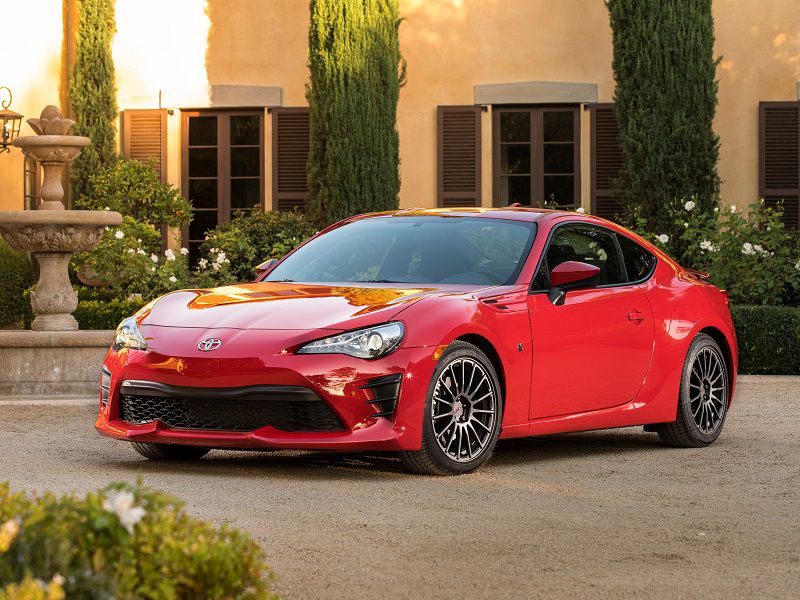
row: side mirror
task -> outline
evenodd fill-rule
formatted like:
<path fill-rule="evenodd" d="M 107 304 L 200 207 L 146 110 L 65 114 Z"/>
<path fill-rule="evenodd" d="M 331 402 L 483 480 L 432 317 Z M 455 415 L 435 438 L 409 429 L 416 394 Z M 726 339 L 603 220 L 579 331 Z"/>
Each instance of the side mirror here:
<path fill-rule="evenodd" d="M 256 267 L 255 266 L 256 278 L 257 280 L 267 273 L 277 264 L 278 260 L 273 258 L 271 258 L 263 262 Z"/>
<path fill-rule="evenodd" d="M 567 291 L 581 289 L 590 289 L 598 286 L 600 277 L 600 269 L 596 266 L 590 264 L 574 261 L 566 261 L 556 266 L 550 273 L 550 290 L 547 296 L 553 304 L 558 306 L 564 303 Z"/>

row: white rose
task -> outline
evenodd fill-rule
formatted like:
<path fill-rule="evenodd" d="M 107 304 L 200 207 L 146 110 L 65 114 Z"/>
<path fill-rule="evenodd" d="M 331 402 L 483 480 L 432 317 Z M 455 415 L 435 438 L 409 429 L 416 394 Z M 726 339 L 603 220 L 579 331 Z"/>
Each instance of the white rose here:
<path fill-rule="evenodd" d="M 117 230 L 114 235 L 116 239 L 123 239 L 124 237 L 124 232 L 120 230 Z"/>
<path fill-rule="evenodd" d="M 104 509 L 117 515 L 121 525 L 132 535 L 135 525 L 145 516 L 146 512 L 142 507 L 133 507 L 134 497 L 132 493 L 127 491 L 114 491 L 103 502 Z"/>
<path fill-rule="evenodd" d="M 173 250 L 168 248 L 165 252 L 166 259 L 169 261 L 173 261 L 177 258 L 176 257 Z"/>
<path fill-rule="evenodd" d="M 799 261 L 795 264 L 795 268 L 798 270 L 800 270 L 800 260 L 797 260 Z"/>
<path fill-rule="evenodd" d="M 688 228 L 689 227 L 689 223 L 688 222 L 684 222 L 683 224 L 684 228 Z"/>
<path fill-rule="evenodd" d="M 169 277 L 169 281 L 172 283 L 176 283 L 177 281 L 177 279 L 174 275 Z"/>
<path fill-rule="evenodd" d="M 158 262 L 158 258 L 157 255 L 153 254 L 152 253 L 150 257 L 152 261 L 152 262 L 156 263 Z"/>
<path fill-rule="evenodd" d="M 224 252 L 220 252 L 217 257 L 216 262 L 222 264 L 225 262 L 226 262 L 226 256 Z"/>
<path fill-rule="evenodd" d="M 694 201 L 690 200 L 684 204 L 684 207 L 686 211 L 690 211 L 694 209 L 696 205 Z"/>
<path fill-rule="evenodd" d="M 656 239 L 663 244 L 665 244 L 669 242 L 669 236 L 666 234 L 661 234 L 657 236 L 656 235 Z"/>
<path fill-rule="evenodd" d="M 208 263 L 207 259 L 203 258 L 202 258 L 198 261 L 198 265 L 200 269 L 203 269 L 207 267 Z"/>
<path fill-rule="evenodd" d="M 219 263 L 215 262 L 211 264 L 214 271 L 218 271 L 220 267 Z"/>
<path fill-rule="evenodd" d="M 185 255 L 184 256 L 188 255 L 189 251 L 188 248 L 184 247 L 181 247 L 180 250 L 181 255 Z"/>
<path fill-rule="evenodd" d="M 731 213 L 735 213 L 736 211 L 736 205 L 731 205 L 729 208 Z"/>
<path fill-rule="evenodd" d="M 582 207 L 578 207 L 575 212 L 580 213 L 585 213 L 585 209 Z"/>
<path fill-rule="evenodd" d="M 756 251 L 751 243 L 747 242 L 745 242 L 742 247 L 742 254 L 744 255 L 748 255 L 748 256 L 756 254 Z"/>

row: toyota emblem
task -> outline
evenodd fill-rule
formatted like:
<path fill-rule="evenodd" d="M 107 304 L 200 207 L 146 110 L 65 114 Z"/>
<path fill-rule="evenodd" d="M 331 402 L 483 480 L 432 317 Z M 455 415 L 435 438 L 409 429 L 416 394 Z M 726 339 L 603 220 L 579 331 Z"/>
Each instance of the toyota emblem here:
<path fill-rule="evenodd" d="M 201 340 L 199 343 L 198 341 L 197 347 L 200 351 L 207 352 L 212 351 L 218 349 L 222 345 L 222 341 L 217 338 L 209 338 Z"/>

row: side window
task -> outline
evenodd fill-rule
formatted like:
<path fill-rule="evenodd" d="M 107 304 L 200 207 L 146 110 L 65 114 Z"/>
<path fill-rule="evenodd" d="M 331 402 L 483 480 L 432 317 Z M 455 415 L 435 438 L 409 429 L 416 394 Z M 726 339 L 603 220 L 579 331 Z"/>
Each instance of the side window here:
<path fill-rule="evenodd" d="M 532 285 L 534 292 L 549 289 L 549 272 L 563 262 L 576 261 L 594 265 L 600 269 L 600 285 L 611 285 L 625 283 L 627 279 L 623 263 L 616 246 L 613 233 L 599 227 L 576 224 L 562 226 L 557 229 L 551 239 L 543 261 Z"/>
<path fill-rule="evenodd" d="M 629 238 L 623 235 L 618 235 L 617 238 L 621 248 L 624 261 L 627 271 L 628 281 L 634 282 L 639 281 L 647 277 L 650 273 L 655 265 L 656 257 L 644 248 Z"/>

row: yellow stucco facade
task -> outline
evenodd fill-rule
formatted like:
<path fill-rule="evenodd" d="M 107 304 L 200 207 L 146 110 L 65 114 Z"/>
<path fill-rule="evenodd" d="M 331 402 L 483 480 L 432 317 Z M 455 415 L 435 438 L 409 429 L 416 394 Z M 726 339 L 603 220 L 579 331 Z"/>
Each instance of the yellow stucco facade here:
<path fill-rule="evenodd" d="M 438 105 L 470 105 L 476 103 L 475 86 L 524 82 L 574 83 L 595 86 L 597 102 L 612 100 L 611 37 L 604 0 L 401 0 L 401 47 L 408 64 L 408 84 L 401 90 L 398 118 L 401 146 L 401 207 L 435 206 L 437 187 L 437 141 L 436 110 Z M 120 109 L 168 107 L 168 181 L 182 186 L 181 109 L 212 107 L 215 86 L 246 86 L 279 88 L 281 106 L 305 106 L 308 3 L 302 0 L 117 0 L 117 33 L 113 45 Z M 800 4 L 794 0 L 715 0 L 714 7 L 719 63 L 719 107 L 715 127 L 721 138 L 720 172 L 724 202 L 743 206 L 758 197 L 758 102 L 764 100 L 798 100 L 797 82 L 800 77 Z M 75 0 L 6 0 L 18 23 L 35 23 L 35 36 L 28 27 L 4 30 L 5 47 L 17 50 L 4 53 L 0 82 L 14 90 L 13 110 L 35 117 L 45 104 L 64 102 L 75 23 Z M 0 155 L 0 209 L 20 209 L 23 204 L 23 162 L 18 149 Z M 481 200 L 485 206 L 492 203 L 492 105 L 481 116 L 482 157 Z M 588 208 L 590 191 L 589 111 L 580 110 L 580 202 Z M 264 110 L 264 205 L 272 208 L 272 123 L 265 104 L 248 107 Z"/>

